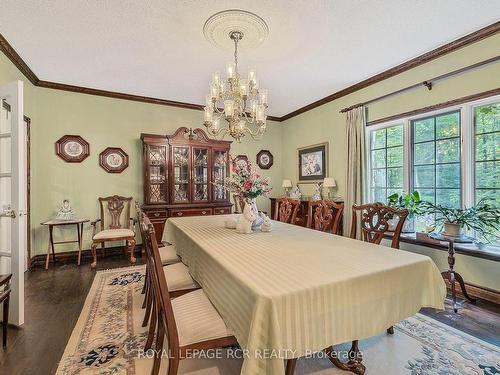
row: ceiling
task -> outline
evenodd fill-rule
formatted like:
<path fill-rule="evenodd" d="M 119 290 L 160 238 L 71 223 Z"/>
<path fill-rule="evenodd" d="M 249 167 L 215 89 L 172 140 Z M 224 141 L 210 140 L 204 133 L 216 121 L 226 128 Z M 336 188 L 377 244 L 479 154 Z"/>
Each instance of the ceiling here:
<path fill-rule="evenodd" d="M 212 1 L 192 0 L 147 0 L 142 1 L 122 0 L 1 0 L 0 32 L 41 80 L 203 105 L 212 71 L 224 71 L 225 62 L 232 60 L 232 51 L 217 49 L 203 37 L 203 23 L 214 13 L 228 9 L 243 9 L 260 15 L 269 25 L 269 37 L 257 49 L 240 52 L 239 63 L 244 72 L 248 66 L 256 66 L 261 87 L 269 89 L 269 114 L 279 117 L 494 22 L 500 20 L 500 0 L 295 0 Z"/>

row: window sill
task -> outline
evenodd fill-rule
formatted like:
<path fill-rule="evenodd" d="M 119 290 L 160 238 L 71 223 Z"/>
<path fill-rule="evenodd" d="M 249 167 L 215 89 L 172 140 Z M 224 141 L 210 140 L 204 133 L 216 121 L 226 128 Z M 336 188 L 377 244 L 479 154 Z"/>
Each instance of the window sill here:
<path fill-rule="evenodd" d="M 473 243 L 467 244 L 461 244 L 455 243 L 454 249 L 456 254 L 460 254 L 494 261 L 500 262 L 500 248 L 491 246 L 489 246 L 485 249 L 478 249 Z M 416 238 L 416 233 L 402 233 L 400 238 L 400 242 L 412 244 L 436 249 L 448 252 L 448 243 L 441 241 L 438 243 L 433 243 L 422 240 Z M 386 238 L 392 238 L 392 235 L 387 235 Z"/>

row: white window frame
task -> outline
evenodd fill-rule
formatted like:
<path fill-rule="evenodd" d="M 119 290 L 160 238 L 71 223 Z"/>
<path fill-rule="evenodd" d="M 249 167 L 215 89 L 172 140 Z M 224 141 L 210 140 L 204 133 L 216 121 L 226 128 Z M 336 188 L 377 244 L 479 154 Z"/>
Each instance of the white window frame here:
<path fill-rule="evenodd" d="M 474 115 L 474 108 L 483 106 L 500 102 L 500 94 L 486 98 L 419 114 L 414 116 L 410 116 L 366 127 L 365 134 L 366 165 L 365 166 L 367 179 L 365 195 L 368 202 L 373 201 L 371 181 L 371 158 L 370 145 L 371 139 L 370 132 L 382 129 L 397 125 L 403 124 L 403 133 L 404 135 L 403 146 L 404 153 L 403 164 L 403 180 L 404 191 L 410 191 L 412 184 L 412 137 L 411 121 L 454 111 L 460 111 L 461 174 L 461 202 L 462 208 L 467 207 L 472 207 L 475 203 L 475 178 L 474 174 L 475 166 L 475 138 Z"/>

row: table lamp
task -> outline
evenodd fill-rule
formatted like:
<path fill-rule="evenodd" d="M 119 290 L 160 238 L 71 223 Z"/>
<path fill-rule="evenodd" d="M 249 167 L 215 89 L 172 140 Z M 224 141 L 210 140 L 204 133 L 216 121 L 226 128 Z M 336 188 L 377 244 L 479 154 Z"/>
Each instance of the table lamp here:
<path fill-rule="evenodd" d="M 328 189 L 327 198 L 330 199 L 331 197 L 331 190 L 336 187 L 336 183 L 335 179 L 327 177 L 325 177 L 322 185 Z"/>
<path fill-rule="evenodd" d="M 285 190 L 285 193 L 288 197 L 291 187 L 292 189 L 292 184 L 291 180 L 287 179 L 284 179 L 282 182 L 282 186 Z"/>

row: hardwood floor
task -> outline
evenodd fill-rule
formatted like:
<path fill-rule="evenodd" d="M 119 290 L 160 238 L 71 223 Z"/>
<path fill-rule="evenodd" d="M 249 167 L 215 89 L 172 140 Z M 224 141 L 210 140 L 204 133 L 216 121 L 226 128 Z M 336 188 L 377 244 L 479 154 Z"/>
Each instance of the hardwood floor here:
<path fill-rule="evenodd" d="M 86 259 L 79 268 L 75 263 L 50 265 L 49 271 L 39 267 L 26 273 L 25 282 L 25 323 L 22 328 L 9 327 L 7 350 L 0 350 L 0 375 L 49 375 L 55 373 L 59 361 L 62 356 L 67 342 L 77 321 L 96 272 L 90 268 L 90 259 Z M 130 265 L 126 256 L 122 254 L 98 259 L 97 270 L 124 267 Z M 138 255 L 136 264 L 143 264 L 143 260 Z"/>
<path fill-rule="evenodd" d="M 48 271 L 38 267 L 26 274 L 26 322 L 22 329 L 10 327 L 8 349 L 0 352 L 0 374 L 19 375 L 49 375 L 55 372 L 67 342 L 76 323 L 95 274 L 88 260 L 79 267 L 75 263 L 52 265 Z M 496 345 L 500 345 L 500 306 L 480 300 L 476 306 L 464 302 L 458 314 L 453 313 L 450 304 L 445 311 L 437 312 L 432 309 L 423 309 L 423 313 L 451 326 Z M 103 258 L 99 258 L 97 270 L 129 266 L 128 260 L 122 254 Z M 143 259 L 137 257 L 137 264 L 143 264 Z"/>

